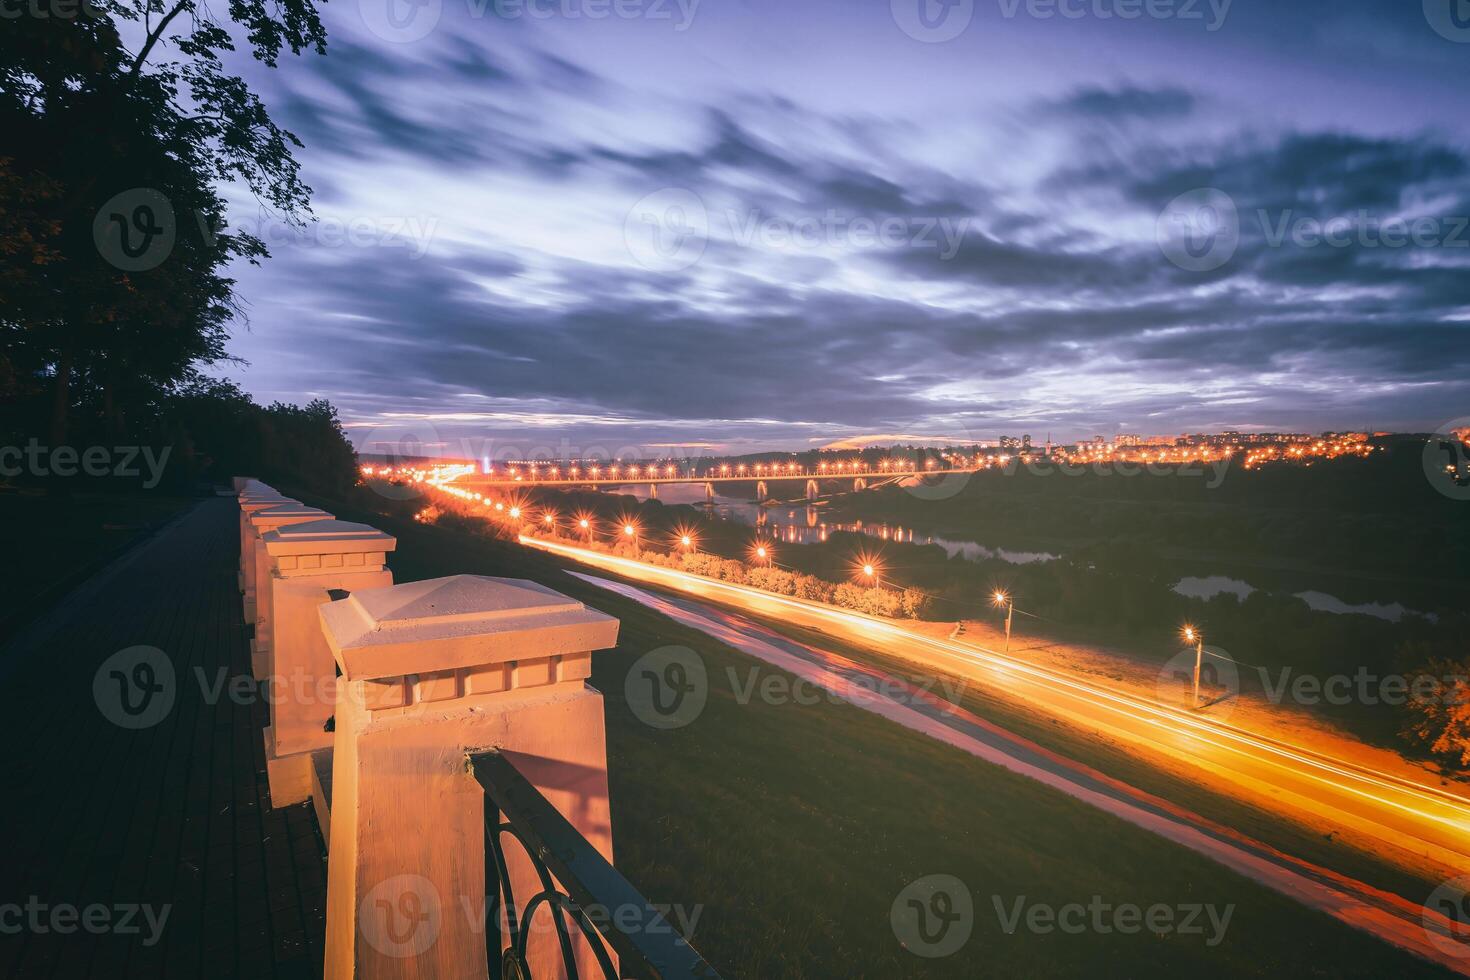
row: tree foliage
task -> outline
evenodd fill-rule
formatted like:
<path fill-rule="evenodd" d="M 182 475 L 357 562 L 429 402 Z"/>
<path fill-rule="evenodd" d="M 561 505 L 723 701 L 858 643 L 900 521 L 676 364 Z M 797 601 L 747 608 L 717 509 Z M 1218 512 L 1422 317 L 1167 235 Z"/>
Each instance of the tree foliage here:
<path fill-rule="evenodd" d="M 111 432 L 128 428 L 130 414 L 188 379 L 196 367 L 225 359 L 229 325 L 242 314 L 226 267 L 235 260 L 257 262 L 268 254 L 258 236 L 228 230 L 222 185 L 235 182 L 293 222 L 308 217 L 310 195 L 292 153 L 300 141 L 276 124 L 242 79 L 226 70 L 225 55 L 236 50 L 230 27 L 243 32 L 252 57 L 274 67 L 281 52 L 324 51 L 325 33 L 312 0 L 232 0 L 223 24 L 195 0 L 107 0 L 81 7 L 81 15 L 9 18 L 0 37 L 0 313 L 4 355 L 0 375 L 20 404 L 10 422 L 34 431 L 49 420 L 51 440 L 61 443 L 73 422 L 98 422 Z M 117 27 L 126 20 L 143 28 L 137 52 L 127 49 Z"/>

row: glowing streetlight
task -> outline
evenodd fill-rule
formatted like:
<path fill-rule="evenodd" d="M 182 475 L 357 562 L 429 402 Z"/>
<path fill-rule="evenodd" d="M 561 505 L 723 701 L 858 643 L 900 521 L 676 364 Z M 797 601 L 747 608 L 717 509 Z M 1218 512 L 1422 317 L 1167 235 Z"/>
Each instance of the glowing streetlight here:
<path fill-rule="evenodd" d="M 1003 652 L 1008 652 L 1009 644 L 1011 636 L 1014 607 L 1014 600 L 1002 590 L 996 590 L 993 596 L 994 605 L 1006 608 L 1005 633 L 1005 641 Z"/>
<path fill-rule="evenodd" d="M 521 509 L 517 506 L 512 506 L 509 510 L 509 516 L 513 519 L 518 519 L 521 515 Z"/>
<path fill-rule="evenodd" d="M 750 553 L 751 558 L 755 563 L 768 566 L 773 564 L 774 556 L 774 548 L 769 542 L 757 541 L 751 546 Z"/>
<path fill-rule="evenodd" d="M 1193 672 L 1193 702 L 1194 706 L 1199 706 L 1199 689 L 1203 649 L 1203 639 L 1202 632 L 1190 625 L 1185 625 L 1181 632 L 1184 639 L 1187 643 L 1194 643 L 1196 656 Z"/>

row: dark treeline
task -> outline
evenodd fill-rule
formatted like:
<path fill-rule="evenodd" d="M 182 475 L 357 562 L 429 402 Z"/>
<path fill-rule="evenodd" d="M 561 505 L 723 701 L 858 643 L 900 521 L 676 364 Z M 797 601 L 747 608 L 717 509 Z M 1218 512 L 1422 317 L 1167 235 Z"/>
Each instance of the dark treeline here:
<path fill-rule="evenodd" d="M 8 17 L 0 34 L 0 436 L 6 482 L 69 489 L 93 480 L 97 490 L 128 487 L 126 447 L 145 447 L 166 463 L 152 486 L 180 490 L 245 472 L 333 492 L 352 478 L 352 455 L 329 404 L 257 406 L 236 387 L 200 373 L 230 359 L 225 343 L 245 314 L 229 272 L 234 263 L 262 261 L 269 254 L 258 236 L 230 229 L 220 188 L 229 181 L 249 190 L 262 207 L 291 224 L 310 220 L 310 189 L 301 181 L 293 151 L 301 143 L 275 124 L 244 80 L 226 69 L 232 51 L 274 68 L 283 53 L 323 52 L 326 37 L 312 0 L 236 3 L 212 15 L 194 0 L 119 0 L 104 4 L 81 4 L 72 16 Z"/>

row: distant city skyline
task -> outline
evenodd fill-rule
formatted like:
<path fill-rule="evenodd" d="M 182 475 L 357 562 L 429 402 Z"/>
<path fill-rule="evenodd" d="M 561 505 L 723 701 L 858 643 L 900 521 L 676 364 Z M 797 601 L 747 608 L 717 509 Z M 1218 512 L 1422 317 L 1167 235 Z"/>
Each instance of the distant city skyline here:
<path fill-rule="evenodd" d="M 327 5 L 330 50 L 283 73 L 245 68 L 278 118 L 304 139 L 303 174 L 316 189 L 318 224 L 298 233 L 256 217 L 254 200 L 239 194 L 231 220 L 264 235 L 276 258 L 237 270 L 251 323 L 229 346 L 250 364 L 220 367 L 262 401 L 330 398 L 354 434 L 404 428 L 524 444 L 800 449 L 840 439 L 967 439 L 1025 429 L 1067 440 L 1120 431 L 1435 429 L 1470 409 L 1470 231 L 1470 124 L 1458 103 L 1467 44 L 1413 3 L 1199 4 L 1203 20 L 1098 15 L 1043 17 L 1034 3 L 934 6 L 968 15 L 946 41 L 906 17 L 905 0 L 845 7 L 755 2 L 633 5 L 634 16 L 574 17 L 552 4 L 528 12 L 443 0 L 385 20 L 382 0 Z"/>

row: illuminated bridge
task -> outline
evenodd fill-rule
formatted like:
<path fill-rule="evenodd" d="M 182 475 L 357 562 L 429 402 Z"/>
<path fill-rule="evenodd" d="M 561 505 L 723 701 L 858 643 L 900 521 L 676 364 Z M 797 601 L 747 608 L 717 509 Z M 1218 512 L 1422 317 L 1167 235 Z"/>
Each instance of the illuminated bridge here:
<path fill-rule="evenodd" d="M 904 479 L 974 472 L 987 466 L 941 466 L 936 463 L 925 468 L 874 466 L 851 464 L 821 465 L 815 471 L 789 464 L 755 464 L 721 465 L 704 471 L 682 470 L 675 465 L 639 464 L 580 467 L 512 467 L 486 473 L 475 472 L 456 476 L 453 480 L 456 486 L 480 488 L 537 487 L 599 489 L 646 483 L 655 499 L 659 485 L 704 484 L 708 500 L 714 498 L 716 484 L 754 484 L 756 498 L 765 499 L 769 494 L 768 484 L 775 482 L 806 481 L 805 496 L 812 498 L 819 496 L 822 482 L 849 481 L 855 491 Z"/>

